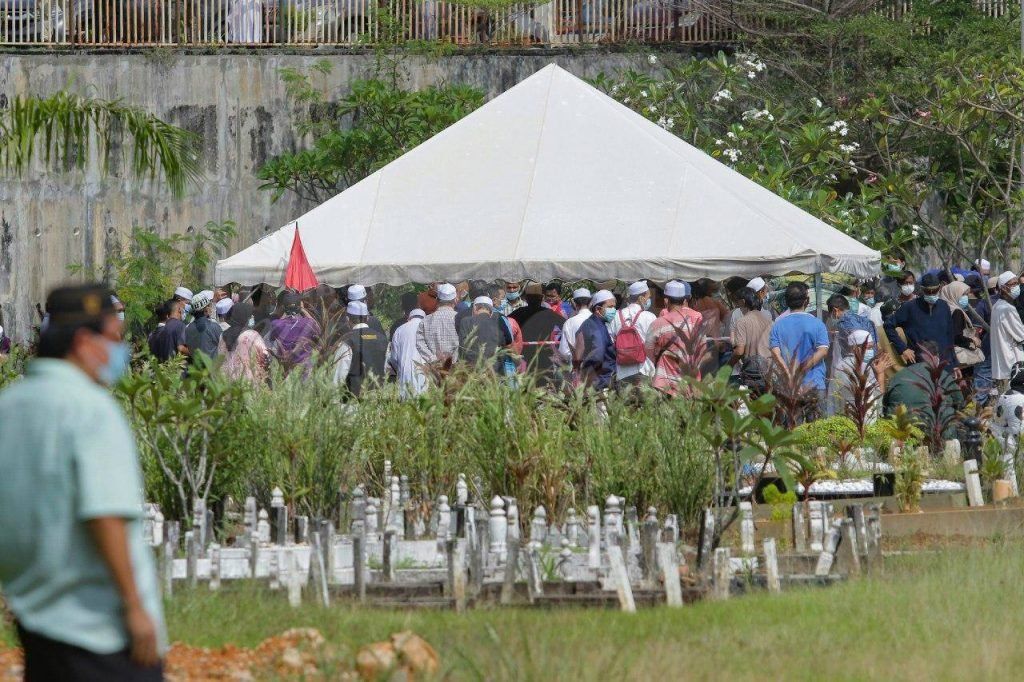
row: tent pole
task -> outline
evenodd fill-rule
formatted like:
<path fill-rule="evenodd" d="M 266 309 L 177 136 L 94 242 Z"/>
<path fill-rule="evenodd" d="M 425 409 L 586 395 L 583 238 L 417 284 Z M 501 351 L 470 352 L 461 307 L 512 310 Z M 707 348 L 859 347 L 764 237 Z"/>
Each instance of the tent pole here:
<path fill-rule="evenodd" d="M 822 290 L 823 282 L 822 273 L 819 272 L 814 274 L 814 278 L 813 280 L 815 291 L 815 296 L 816 314 L 819 320 L 823 320 L 824 316 L 822 306 Z"/>

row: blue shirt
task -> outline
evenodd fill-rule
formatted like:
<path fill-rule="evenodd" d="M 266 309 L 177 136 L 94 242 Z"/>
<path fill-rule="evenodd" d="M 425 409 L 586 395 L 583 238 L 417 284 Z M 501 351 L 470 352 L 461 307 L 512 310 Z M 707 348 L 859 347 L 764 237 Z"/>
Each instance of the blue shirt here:
<path fill-rule="evenodd" d="M 826 325 L 808 312 L 791 312 L 773 322 L 769 338 L 769 347 L 773 349 L 778 348 L 785 362 L 789 364 L 795 361 L 801 364 L 807 361 L 818 348 L 830 346 Z M 803 378 L 803 384 L 824 391 L 826 384 L 825 363 L 823 359 L 809 369 Z"/>
<path fill-rule="evenodd" d="M 946 362 L 946 368 L 954 368 L 958 366 L 954 351 L 953 326 L 951 312 L 946 302 L 940 299 L 934 304 L 927 303 L 922 296 L 903 304 L 884 324 L 885 333 L 896 353 L 901 354 L 909 347 L 915 351 L 917 363 L 923 360 L 920 344 L 926 341 L 934 343 L 942 360 Z M 906 337 L 906 343 L 898 336 L 897 328 L 902 328 Z"/>
<path fill-rule="evenodd" d="M 161 650 L 166 647 L 159 590 L 152 552 L 145 544 L 142 536 L 143 484 L 132 432 L 120 408 L 110 393 L 68 361 L 42 358 L 31 363 L 25 376 L 0 393 L 0 581 L 11 611 L 27 631 L 100 654 L 117 653 L 129 645 L 119 593 L 85 523 L 99 517 L 120 517 L 126 519 L 129 550 L 138 595 L 158 629 Z"/>
<path fill-rule="evenodd" d="M 597 377 L 594 387 L 598 389 L 608 388 L 616 369 L 616 359 L 614 346 L 608 328 L 603 319 L 596 315 L 591 315 L 581 326 L 578 334 L 582 334 L 584 356 L 580 366 L 581 373 L 593 372 Z"/>

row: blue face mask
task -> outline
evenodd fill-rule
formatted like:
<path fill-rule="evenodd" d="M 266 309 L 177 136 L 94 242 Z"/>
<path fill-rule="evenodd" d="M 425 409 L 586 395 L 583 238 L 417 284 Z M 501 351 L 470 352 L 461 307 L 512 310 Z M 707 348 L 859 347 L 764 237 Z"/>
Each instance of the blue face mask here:
<path fill-rule="evenodd" d="M 520 299 L 521 294 L 518 290 L 513 292 L 506 292 L 506 300 L 509 302 L 514 302 Z"/>
<path fill-rule="evenodd" d="M 939 295 L 925 295 L 923 297 L 926 302 L 930 304 L 935 304 L 939 299 Z"/>
<path fill-rule="evenodd" d="M 652 305 L 652 301 L 649 297 L 643 304 L 643 310 L 647 311 L 651 309 Z"/>
<path fill-rule="evenodd" d="M 248 321 L 247 325 L 250 329 L 255 327 L 255 320 L 253 316 L 251 316 Z"/>
<path fill-rule="evenodd" d="M 1021 288 L 1020 285 L 1016 285 L 1010 289 L 1010 294 L 1011 298 L 1015 299 L 1019 297 L 1021 292 Z"/>
<path fill-rule="evenodd" d="M 605 308 L 602 315 L 605 322 L 609 324 L 613 322 L 616 316 L 616 310 L 613 308 Z"/>
<path fill-rule="evenodd" d="M 128 345 L 122 342 L 120 343 L 105 340 L 108 356 L 107 362 L 99 371 L 99 378 L 102 383 L 107 386 L 113 386 L 129 371 L 131 355 Z"/>
<path fill-rule="evenodd" d="M 117 317 L 122 323 L 125 319 L 125 311 L 121 311 L 117 313 Z"/>
<path fill-rule="evenodd" d="M 962 309 L 967 309 L 969 305 L 969 297 L 966 295 L 959 297 L 958 304 Z"/>
<path fill-rule="evenodd" d="M 863 357 L 864 363 L 870 363 L 875 357 L 876 352 L 874 348 L 870 348 L 865 350 Z"/>
<path fill-rule="evenodd" d="M 868 296 L 870 297 L 865 297 L 864 300 L 865 305 L 872 306 L 875 304 L 875 298 L 872 296 Z"/>

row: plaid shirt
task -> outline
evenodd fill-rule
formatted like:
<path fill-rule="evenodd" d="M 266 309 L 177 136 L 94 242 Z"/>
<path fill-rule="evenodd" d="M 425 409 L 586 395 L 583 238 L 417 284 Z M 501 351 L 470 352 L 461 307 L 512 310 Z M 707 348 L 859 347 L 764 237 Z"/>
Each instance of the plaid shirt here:
<path fill-rule="evenodd" d="M 417 331 L 416 342 L 416 347 L 424 363 L 437 362 L 457 355 L 459 340 L 455 322 L 456 312 L 452 306 L 442 306 L 424 318 Z"/>

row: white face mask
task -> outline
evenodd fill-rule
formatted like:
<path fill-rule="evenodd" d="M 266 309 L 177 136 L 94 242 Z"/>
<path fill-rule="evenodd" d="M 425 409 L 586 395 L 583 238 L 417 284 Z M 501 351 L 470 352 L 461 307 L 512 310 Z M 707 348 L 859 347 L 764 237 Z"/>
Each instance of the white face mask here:
<path fill-rule="evenodd" d="M 901 293 L 905 296 L 909 296 L 914 294 L 915 289 L 915 285 L 911 284 L 905 284 L 901 286 Z"/>
<path fill-rule="evenodd" d="M 1020 296 L 1021 290 L 1021 285 L 1014 285 L 1010 290 L 1010 294 L 1011 298 L 1016 299 Z"/>

